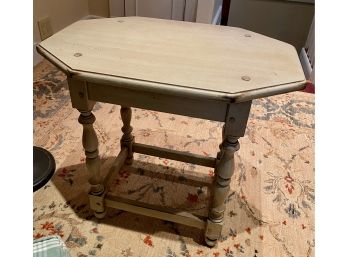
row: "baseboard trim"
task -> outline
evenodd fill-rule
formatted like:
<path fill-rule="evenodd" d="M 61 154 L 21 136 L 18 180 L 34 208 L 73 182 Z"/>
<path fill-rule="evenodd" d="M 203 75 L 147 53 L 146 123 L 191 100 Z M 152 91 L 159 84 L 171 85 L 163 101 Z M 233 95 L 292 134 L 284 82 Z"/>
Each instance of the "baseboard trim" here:
<path fill-rule="evenodd" d="M 302 48 L 300 54 L 300 61 L 305 75 L 306 79 L 309 79 L 312 71 L 312 68 L 306 52 L 304 48 Z"/>
<path fill-rule="evenodd" d="M 37 42 L 33 42 L 33 67 L 34 67 L 43 60 L 43 57 L 39 54 L 38 53 L 36 50 L 36 45 L 38 44 Z"/>
<path fill-rule="evenodd" d="M 81 20 L 95 19 L 106 18 L 106 17 L 99 16 L 95 15 L 88 15 L 81 18 Z"/>

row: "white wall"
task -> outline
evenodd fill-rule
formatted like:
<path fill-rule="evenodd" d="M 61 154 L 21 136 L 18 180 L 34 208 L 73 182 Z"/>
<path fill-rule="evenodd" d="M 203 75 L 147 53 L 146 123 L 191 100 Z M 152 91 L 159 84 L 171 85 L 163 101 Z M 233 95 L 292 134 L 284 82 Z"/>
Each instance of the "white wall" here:
<path fill-rule="evenodd" d="M 219 18 L 218 9 L 221 13 L 222 0 L 109 0 L 110 12 L 110 17 L 131 16 L 137 16 L 152 17 L 166 19 L 182 20 L 194 22 L 207 23 L 211 23 L 214 19 L 219 23 L 220 16 Z"/>

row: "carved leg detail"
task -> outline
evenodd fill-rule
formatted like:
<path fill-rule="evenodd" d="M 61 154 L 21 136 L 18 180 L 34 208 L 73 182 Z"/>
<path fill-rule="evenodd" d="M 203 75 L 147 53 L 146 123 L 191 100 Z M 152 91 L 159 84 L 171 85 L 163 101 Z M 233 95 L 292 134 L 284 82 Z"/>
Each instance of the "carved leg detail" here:
<path fill-rule="evenodd" d="M 94 210 L 96 217 L 101 218 L 105 215 L 105 208 L 103 200 L 95 201 L 93 200 L 93 196 L 102 196 L 106 193 L 104 187 L 100 173 L 100 161 L 98 149 L 98 141 L 96 133 L 93 127 L 93 123 L 95 122 L 95 116 L 90 111 L 84 112 L 82 110 L 78 120 L 83 127 L 82 143 L 85 151 L 86 161 L 86 167 L 89 174 L 90 194 L 90 206 L 92 210 Z"/>
<path fill-rule="evenodd" d="M 134 137 L 132 134 L 133 127 L 130 125 L 132 113 L 131 108 L 122 106 L 120 111 L 122 122 L 123 120 L 123 126 L 121 129 L 123 133 L 123 135 L 121 139 L 121 148 L 123 147 L 127 147 L 128 149 L 128 155 L 126 160 L 125 163 L 129 165 L 132 164 L 133 158 L 133 153 L 132 146 L 134 141 Z"/>
<path fill-rule="evenodd" d="M 228 193 L 230 189 L 230 185 L 231 177 L 234 172 L 234 153 L 239 150 L 239 146 L 238 137 L 224 136 L 225 137 L 222 144 L 220 146 L 220 151 L 217 158 L 217 164 L 215 170 L 215 179 L 213 187 L 213 200 L 210 208 L 205 235 L 205 240 L 208 246 L 214 246 L 218 238 L 220 237 L 222 228 L 225 208 L 224 202 Z"/>

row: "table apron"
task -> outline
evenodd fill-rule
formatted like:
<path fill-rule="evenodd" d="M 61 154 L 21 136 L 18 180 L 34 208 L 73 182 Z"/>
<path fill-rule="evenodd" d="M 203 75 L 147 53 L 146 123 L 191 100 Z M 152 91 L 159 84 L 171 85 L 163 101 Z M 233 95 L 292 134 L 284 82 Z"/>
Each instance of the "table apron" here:
<path fill-rule="evenodd" d="M 228 102 L 211 100 L 184 98 L 186 97 L 180 97 L 167 94 L 161 94 L 150 92 L 129 89 L 102 84 L 87 83 L 87 88 L 88 100 L 116 104 L 129 107 L 133 107 L 157 111 L 181 115 L 192 117 L 224 122 L 226 117 L 226 114 L 229 104 Z"/>

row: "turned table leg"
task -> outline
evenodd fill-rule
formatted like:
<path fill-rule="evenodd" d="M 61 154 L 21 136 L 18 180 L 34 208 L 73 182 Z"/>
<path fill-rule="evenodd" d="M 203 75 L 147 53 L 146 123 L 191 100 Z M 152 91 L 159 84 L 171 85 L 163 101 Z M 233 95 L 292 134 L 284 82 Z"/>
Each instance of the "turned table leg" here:
<path fill-rule="evenodd" d="M 235 169 L 234 158 L 234 153 L 239 150 L 239 144 L 238 139 L 244 135 L 248 119 L 251 103 L 250 101 L 230 105 L 227 111 L 225 125 L 223 126 L 222 137 L 223 142 L 219 145 L 220 151 L 217 155 L 217 159 L 215 169 L 215 178 L 212 190 L 213 196 L 206 225 L 205 240 L 208 246 L 214 246 L 221 235 L 224 217 L 225 208 L 225 200 L 229 192 L 231 179 Z"/>
<path fill-rule="evenodd" d="M 131 165 L 133 161 L 133 153 L 132 146 L 134 141 L 134 137 L 132 134 L 133 127 L 130 125 L 132 113 L 132 111 L 130 107 L 121 106 L 120 115 L 121 113 L 121 118 L 123 122 L 123 126 L 121 129 L 123 133 L 121 140 L 121 148 L 126 147 L 128 148 L 128 154 L 127 158 L 125 162 L 126 164 Z"/>
<path fill-rule="evenodd" d="M 100 196 L 104 195 L 105 191 L 100 172 L 100 161 L 98 149 L 98 141 L 96 133 L 93 127 L 93 123 L 96 121 L 95 117 L 91 111 L 80 111 L 80 115 L 78 119 L 79 123 L 83 125 L 83 129 L 82 142 L 85 152 L 86 160 L 86 167 L 89 174 L 90 193 L 90 207 L 94 212 L 95 216 L 98 218 L 103 218 L 106 214 L 104 203 L 100 198 L 95 198 L 92 196 Z"/>
<path fill-rule="evenodd" d="M 214 246 L 218 238 L 220 237 L 222 228 L 225 209 L 225 205 L 224 202 L 227 196 L 230 189 L 230 185 L 231 177 L 234 172 L 234 153 L 239 150 L 239 145 L 238 138 L 230 137 L 226 137 L 223 142 L 220 146 L 220 151 L 218 156 L 217 163 L 215 171 L 215 180 L 213 186 L 213 199 L 211 205 L 207 222 L 207 226 L 205 236 L 205 240 L 208 246 Z"/>

